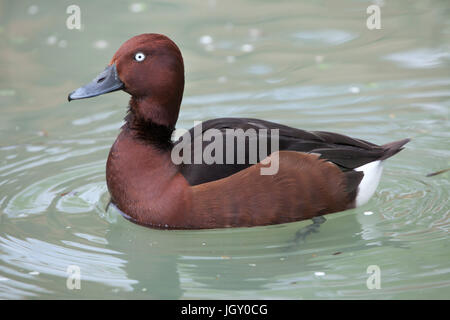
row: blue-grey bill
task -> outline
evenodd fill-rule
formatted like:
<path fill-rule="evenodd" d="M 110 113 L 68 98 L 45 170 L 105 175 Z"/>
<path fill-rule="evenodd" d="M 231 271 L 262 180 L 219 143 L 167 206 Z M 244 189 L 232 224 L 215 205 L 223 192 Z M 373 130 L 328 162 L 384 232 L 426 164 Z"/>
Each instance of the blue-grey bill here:
<path fill-rule="evenodd" d="M 88 98 L 111 92 L 119 90 L 123 88 L 124 86 L 123 82 L 119 78 L 115 64 L 113 64 L 107 67 L 106 67 L 104 71 L 99 74 L 95 79 L 86 85 L 75 90 L 69 94 L 68 99 L 69 101 L 74 100 Z"/>

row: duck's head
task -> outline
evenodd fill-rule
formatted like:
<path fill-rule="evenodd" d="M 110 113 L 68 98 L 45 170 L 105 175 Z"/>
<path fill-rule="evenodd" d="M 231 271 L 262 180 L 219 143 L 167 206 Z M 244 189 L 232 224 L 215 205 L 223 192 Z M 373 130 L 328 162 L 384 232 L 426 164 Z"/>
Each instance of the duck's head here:
<path fill-rule="evenodd" d="M 93 81 L 69 94 L 68 101 L 88 98 L 119 90 L 123 90 L 131 95 L 130 108 L 136 115 L 144 120 L 149 120 L 166 125 L 174 125 L 177 119 L 184 88 L 184 67 L 181 53 L 176 44 L 166 36 L 158 34 L 141 34 L 130 39 L 123 44 L 114 55 L 108 66 Z"/>

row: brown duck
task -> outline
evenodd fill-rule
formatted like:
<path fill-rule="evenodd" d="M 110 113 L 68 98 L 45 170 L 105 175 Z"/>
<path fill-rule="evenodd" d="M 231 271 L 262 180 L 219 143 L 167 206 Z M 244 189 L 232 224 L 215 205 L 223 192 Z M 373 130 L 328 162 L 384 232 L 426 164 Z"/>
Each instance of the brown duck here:
<path fill-rule="evenodd" d="M 200 130 L 193 128 L 176 142 L 172 142 L 172 135 L 177 121 L 184 88 L 184 66 L 181 53 L 176 44 L 164 35 L 156 34 L 142 34 L 129 39 L 116 52 L 107 68 L 89 84 L 74 91 L 69 96 L 69 100 L 88 98 L 121 89 L 131 95 L 126 121 L 110 151 L 106 168 L 106 179 L 112 202 L 132 221 L 149 227 L 179 229 L 191 229 L 258 226 L 298 221 L 348 209 L 366 203 L 374 193 L 382 172 L 382 162 L 400 151 L 409 138 L 379 146 L 369 142 L 334 133 L 319 131 L 310 132 L 263 120 L 243 118 L 220 118 L 203 122 Z M 258 154 L 255 162 L 249 148 L 251 138 L 245 139 L 245 161 L 207 164 L 188 161 L 173 163 L 172 151 L 188 134 L 191 138 L 191 144 L 185 143 L 183 152 L 191 151 L 188 159 L 194 159 L 195 155 L 203 152 L 210 142 L 201 139 L 200 148 L 194 146 L 196 140 L 210 129 L 226 138 L 230 135 L 230 129 L 278 130 L 277 146 L 271 148 L 274 135 L 265 135 L 269 157 L 264 159 Z M 278 168 L 276 174 L 266 175 L 260 173 L 273 162 L 277 160 Z M 235 161 L 238 147 L 234 144 L 231 148 L 224 146 L 223 155 L 232 152 Z"/>

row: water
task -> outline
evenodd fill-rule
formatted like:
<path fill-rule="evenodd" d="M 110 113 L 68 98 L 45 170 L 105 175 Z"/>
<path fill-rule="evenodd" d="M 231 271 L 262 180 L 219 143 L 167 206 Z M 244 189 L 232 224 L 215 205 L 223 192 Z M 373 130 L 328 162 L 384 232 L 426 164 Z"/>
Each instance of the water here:
<path fill-rule="evenodd" d="M 189 1 L 136 2 L 80 1 L 82 30 L 66 29 L 68 2 L 34 1 L 0 1 L 0 102 L 2 106 L 0 148 L 0 298 L 35 299 L 60 298 L 177 299 L 199 298 L 371 299 L 450 298 L 449 215 L 449 172 L 429 177 L 425 175 L 450 167 L 449 134 L 450 78 L 450 3 L 446 1 L 380 1 L 382 30 L 368 30 L 366 25 L 368 1 Z M 165 231 L 148 229 L 126 221 L 112 208 L 105 210 L 109 198 L 105 181 L 105 160 L 122 122 L 128 98 L 127 94 L 119 92 L 92 99 L 67 103 L 67 94 L 91 79 L 105 67 L 120 44 L 130 37 L 145 32 L 163 32 L 179 44 L 185 59 L 187 85 L 178 127 L 189 128 L 197 120 L 231 116 L 256 117 L 310 130 L 336 131 L 382 144 L 406 137 L 413 139 L 401 153 L 387 162 L 381 183 L 374 198 L 364 207 L 327 216 L 318 233 L 309 234 L 300 243 L 294 240 L 297 231 L 309 225 L 311 221 L 266 227 L 195 231 Z M 70 265 L 79 266 L 81 273 L 81 290 L 69 290 L 66 285 Z M 367 268 L 377 264 L 381 273 L 381 289 L 369 290 Z"/>

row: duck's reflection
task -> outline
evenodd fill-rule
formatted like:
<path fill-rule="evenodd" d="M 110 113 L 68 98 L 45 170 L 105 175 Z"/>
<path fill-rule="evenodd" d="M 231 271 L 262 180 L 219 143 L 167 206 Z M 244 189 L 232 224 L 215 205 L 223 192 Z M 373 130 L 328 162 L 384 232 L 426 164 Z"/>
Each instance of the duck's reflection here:
<path fill-rule="evenodd" d="M 200 231 L 168 231 L 151 229 L 137 225 L 118 217 L 118 222 L 112 225 L 107 235 L 108 242 L 111 247 L 124 253 L 128 262 L 124 267 L 129 279 L 139 280 L 133 286 L 137 298 L 152 299 L 207 298 L 254 298 L 256 290 L 270 298 L 270 290 L 295 290 L 299 286 L 303 288 L 317 285 L 317 274 L 329 274 L 340 273 L 333 268 L 332 261 L 338 254 L 341 259 L 344 253 L 368 250 L 367 242 L 354 231 L 362 228 L 353 214 L 345 214 L 337 221 L 328 221 L 324 223 L 306 221 L 266 227 L 206 230 Z M 313 224 L 315 232 L 309 233 L 299 241 L 298 234 L 309 230 Z M 365 276 L 365 266 L 361 266 L 361 276 Z M 381 237 L 378 241 L 393 245 Z M 278 292 L 274 297 L 280 297 Z"/>

